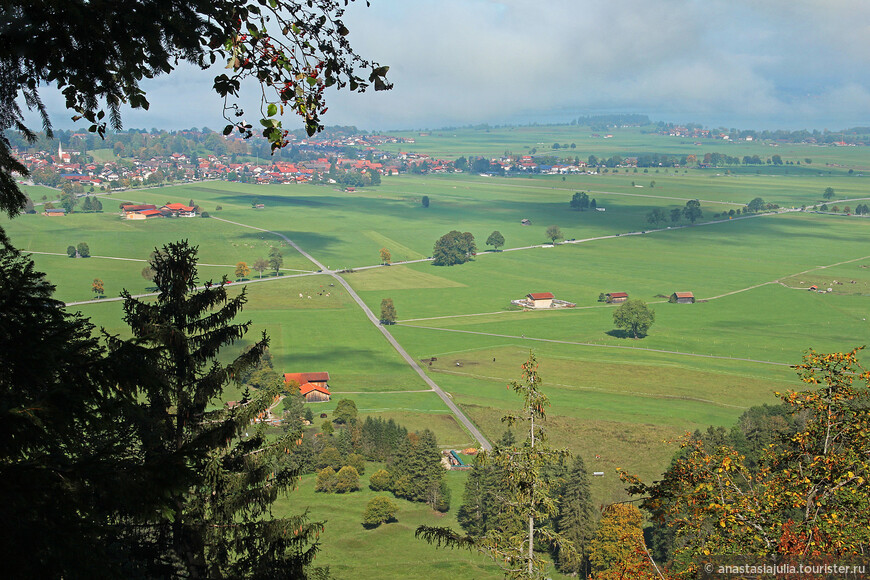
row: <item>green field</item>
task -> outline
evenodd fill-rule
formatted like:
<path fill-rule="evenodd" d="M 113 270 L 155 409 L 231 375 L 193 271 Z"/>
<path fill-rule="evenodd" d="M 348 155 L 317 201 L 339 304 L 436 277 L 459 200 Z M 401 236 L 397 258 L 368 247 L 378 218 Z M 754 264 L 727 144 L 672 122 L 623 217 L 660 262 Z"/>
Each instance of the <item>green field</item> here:
<path fill-rule="evenodd" d="M 615 470 L 620 467 L 649 479 L 659 474 L 673 453 L 675 437 L 711 425 L 729 426 L 749 406 L 777 401 L 774 393 L 800 387 L 791 368 L 806 350 L 843 351 L 870 341 L 870 218 L 796 211 L 728 220 L 712 216 L 760 197 L 788 209 L 817 203 L 826 187 L 834 187 L 840 207 L 870 199 L 870 185 L 859 173 L 866 162 L 861 149 L 751 143 L 689 142 L 627 130 L 614 130 L 614 139 L 591 139 L 586 129 L 562 126 L 432 133 L 400 148 L 454 159 L 460 155 L 548 150 L 553 142 L 577 144 L 571 156 L 719 151 L 733 155 L 777 153 L 790 160 L 814 159 L 812 165 L 708 170 L 644 170 L 594 175 L 495 178 L 470 175 L 389 176 L 380 187 L 346 193 L 323 185 L 262 186 L 215 182 L 122 192 L 102 200 L 106 213 L 49 218 L 32 214 L 1 222 L 16 245 L 30 251 L 67 302 L 88 301 L 94 277 L 103 279 L 110 299 L 124 289 L 143 294 L 149 286 L 140 273 L 152 248 L 183 237 L 200 246 L 201 279 L 233 278 L 235 263 L 265 257 L 273 244 L 283 248 L 283 276 L 245 285 L 248 302 L 242 318 L 252 320 L 251 340 L 266 330 L 278 371 L 329 371 L 336 398 L 315 408 L 330 413 L 338 398 L 353 398 L 362 414 L 392 418 L 412 429 L 432 428 L 443 445 L 465 447 L 473 441 L 445 406 L 385 340 L 343 288 L 273 232 L 287 236 L 330 269 L 354 268 L 343 276 L 376 314 L 383 298 L 393 298 L 400 321 L 389 329 L 414 359 L 438 358 L 426 371 L 494 441 L 503 433 L 500 417 L 519 404 L 505 384 L 519 377 L 519 366 L 534 348 L 551 405 L 549 426 L 554 442 L 582 453 L 591 469 L 606 473 L 592 482 L 597 503 L 625 498 Z M 397 523 L 359 535 L 364 492 L 333 502 L 312 491 L 308 478 L 289 500 L 293 507 L 309 505 L 315 517 L 330 519 L 322 560 L 341 576 L 401 575 L 403 558 L 426 560 L 429 577 L 485 577 L 493 568 L 465 553 L 439 552 L 408 537 L 415 524 L 434 521 L 432 513 L 408 503 Z M 480 250 L 474 261 L 455 267 L 434 267 L 427 261 L 380 267 L 379 249 L 389 248 L 394 262 L 430 257 L 435 239 L 452 229 L 474 233 Z M 612 325 L 613 306 L 598 302 L 599 294 L 618 290 L 648 302 L 657 318 L 645 339 L 628 339 Z M 159 203 L 192 199 L 216 218 L 126 222 L 113 209 L 123 200 Z M 681 208 L 689 199 L 700 199 L 704 216 L 697 224 L 670 223 L 653 232 L 645 217 L 652 208 Z M 73 306 L 110 332 L 124 335 L 120 303 L 108 299 Z M 550 312 L 524 312 L 510 307 L 510 300 L 546 290 L 578 307 Z M 606 211 L 569 212 L 568 202 L 575 191 L 588 191 Z M 512 249 L 544 243 L 546 226 L 559 225 L 566 239 L 580 241 L 547 248 Z M 494 229 L 505 235 L 507 251 L 487 252 L 483 242 Z M 699 302 L 687 306 L 666 303 L 673 291 L 693 291 Z M 69 259 L 65 248 L 85 240 L 94 258 Z M 451 474 L 454 508 L 461 502 L 462 474 Z M 432 200 L 429 209 L 419 204 L 423 194 Z M 812 284 L 831 293 L 808 292 Z M 267 207 L 252 210 L 254 198 Z M 402 558 L 386 557 L 399 548 Z M 225 398 L 238 398 L 234 387 Z"/>

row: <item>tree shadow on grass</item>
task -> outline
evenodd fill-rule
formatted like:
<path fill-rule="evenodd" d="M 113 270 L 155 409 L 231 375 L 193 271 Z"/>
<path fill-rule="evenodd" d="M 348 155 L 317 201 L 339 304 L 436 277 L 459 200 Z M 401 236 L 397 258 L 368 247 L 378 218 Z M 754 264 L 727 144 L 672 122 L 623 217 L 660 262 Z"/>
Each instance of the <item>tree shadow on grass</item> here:
<path fill-rule="evenodd" d="M 367 530 L 372 530 L 377 528 L 381 526 L 381 525 L 398 522 L 397 518 L 391 517 L 390 519 L 385 521 L 381 523 L 374 524 L 370 524 L 362 523 L 361 526 Z"/>
<path fill-rule="evenodd" d="M 628 331 L 620 329 L 613 329 L 606 332 L 606 334 L 612 337 L 622 339 L 634 339 L 633 334 Z M 646 334 L 642 333 L 638 333 L 637 339 L 642 339 L 646 337 Z"/>

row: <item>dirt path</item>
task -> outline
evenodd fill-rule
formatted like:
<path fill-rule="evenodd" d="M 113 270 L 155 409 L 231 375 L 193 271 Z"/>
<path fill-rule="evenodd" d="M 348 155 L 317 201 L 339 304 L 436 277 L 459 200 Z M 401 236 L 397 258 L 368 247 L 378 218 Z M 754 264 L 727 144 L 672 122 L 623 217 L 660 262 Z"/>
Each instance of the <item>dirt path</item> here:
<path fill-rule="evenodd" d="M 792 364 L 754 359 L 709 354 L 693 353 L 641 347 L 624 346 L 562 340 L 530 337 L 521 334 L 521 336 L 446 328 L 430 327 L 405 324 L 398 324 L 406 327 L 437 331 L 450 332 L 513 339 L 518 340 L 593 347 L 643 351 L 692 357 L 747 362 L 770 365 L 788 367 Z"/>

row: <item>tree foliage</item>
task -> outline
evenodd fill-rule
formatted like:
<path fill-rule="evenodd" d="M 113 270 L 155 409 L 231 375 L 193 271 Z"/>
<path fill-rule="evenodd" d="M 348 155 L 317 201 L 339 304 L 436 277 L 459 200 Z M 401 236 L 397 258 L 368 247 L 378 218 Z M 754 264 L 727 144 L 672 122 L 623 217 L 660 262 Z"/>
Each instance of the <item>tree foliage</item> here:
<path fill-rule="evenodd" d="M 434 433 L 427 429 L 421 432 L 407 434 L 393 459 L 388 465 L 392 477 L 390 489 L 396 496 L 407 500 L 427 503 L 433 509 L 444 512 L 449 509 L 450 493 L 444 480 L 444 469 L 441 463 L 441 456 Z"/>
<path fill-rule="evenodd" d="M 388 498 L 383 496 L 376 496 L 367 503 L 363 516 L 363 524 L 369 527 L 376 527 L 380 525 L 394 520 L 395 516 L 398 511 L 398 507 Z"/>
<path fill-rule="evenodd" d="M 237 279 L 245 279 L 250 273 L 250 268 L 246 262 L 238 262 L 235 267 L 234 274 Z"/>
<path fill-rule="evenodd" d="M 351 399 L 340 399 L 337 404 L 335 409 L 333 412 L 333 421 L 340 424 L 345 424 L 350 423 L 356 420 L 358 412 L 355 402 Z"/>
<path fill-rule="evenodd" d="M 554 245 L 560 240 L 565 239 L 558 225 L 552 225 L 547 227 L 546 232 L 546 237 L 551 240 Z"/>
<path fill-rule="evenodd" d="M 564 450 L 554 450 L 548 446 L 544 423 L 549 402 L 541 390 L 542 382 L 537 370 L 538 364 L 534 353 L 530 353 L 529 358 L 522 366 L 522 379 L 509 385 L 523 400 L 521 412 L 502 418 L 509 425 L 523 425 L 526 435 L 522 442 L 505 445 L 500 443 L 481 459 L 485 465 L 492 465 L 501 476 L 497 486 L 502 505 L 501 510 L 520 525 L 491 528 L 481 535 L 461 535 L 447 528 L 419 526 L 415 535 L 439 546 L 460 547 L 478 550 L 495 560 L 508 578 L 545 578 L 548 564 L 535 551 L 536 544 L 543 544 L 559 551 L 564 562 L 577 559 L 574 545 L 550 526 L 542 525 L 557 516 L 557 507 L 545 475 L 548 467 L 562 464 L 568 452 Z"/>
<path fill-rule="evenodd" d="M 569 203 L 569 207 L 575 210 L 584 211 L 589 208 L 590 203 L 590 199 L 588 194 L 584 192 L 576 192 L 572 197 Z"/>
<path fill-rule="evenodd" d="M 216 406 L 227 383 L 257 361 L 267 344 L 266 336 L 225 365 L 217 362 L 221 349 L 243 338 L 250 324 L 232 322 L 247 300 L 244 291 L 230 299 L 223 283 L 197 290 L 196 248 L 181 242 L 166 245 L 153 258 L 158 294 L 155 301 L 141 302 L 125 291 L 124 314 L 134 337 L 126 343 L 113 339 L 114 348 L 132 353 L 150 369 L 150 380 L 141 383 L 137 395 L 142 401 L 142 414 L 138 423 L 145 458 L 164 479 L 158 483 L 166 498 L 166 509 L 153 517 L 148 527 L 151 531 L 138 539 L 158 555 L 157 564 L 149 563 L 150 573 L 202 576 L 251 576 L 301 574 L 315 557 L 321 524 L 309 522 L 305 515 L 282 518 L 265 518 L 278 494 L 290 490 L 298 479 L 296 473 L 281 464 L 287 449 L 296 445 L 298 434 L 287 433 L 267 441 L 264 428 L 251 426 L 252 420 L 267 409 L 284 386 L 280 383 L 258 390 L 249 401 L 232 409 Z"/>
<path fill-rule="evenodd" d="M 627 578 L 639 578 L 648 575 L 652 567 L 646 555 L 642 526 L 643 518 L 639 509 L 631 504 L 617 504 L 608 505 L 603 511 L 601 520 L 589 545 L 589 558 L 596 580 L 617 580 Z"/>
<path fill-rule="evenodd" d="M 269 266 L 269 262 L 263 258 L 259 258 L 253 262 L 253 269 L 258 272 L 260 278 L 264 272 Z"/>
<path fill-rule="evenodd" d="M 386 248 L 381 248 L 380 253 L 381 264 L 389 264 L 391 261 L 391 255 L 390 251 Z"/>
<path fill-rule="evenodd" d="M 359 480 L 359 474 L 356 468 L 347 464 L 339 470 L 335 476 L 333 487 L 334 492 L 339 493 L 346 493 L 356 491 L 360 489 Z"/>
<path fill-rule="evenodd" d="M 275 275 L 278 275 L 279 271 L 283 264 L 283 255 L 279 248 L 275 247 L 271 247 L 269 252 L 268 263 L 271 268 L 275 271 Z"/>
<path fill-rule="evenodd" d="M 388 490 L 390 486 L 391 475 L 386 469 L 379 469 L 370 476 L 369 487 L 374 491 L 381 491 Z"/>
<path fill-rule="evenodd" d="M 657 227 L 661 224 L 666 222 L 668 218 L 667 213 L 663 209 L 659 208 L 655 208 L 647 214 L 647 222 L 656 227 Z"/>
<path fill-rule="evenodd" d="M 703 216 L 700 204 L 700 200 L 688 200 L 683 209 L 683 216 L 687 218 L 692 224 Z"/>
<path fill-rule="evenodd" d="M 556 491 L 558 515 L 555 521 L 557 531 L 573 544 L 577 553 L 569 553 L 564 558 L 557 550 L 555 556 L 558 567 L 564 573 L 578 574 L 581 578 L 589 574 L 588 560 L 591 548 L 590 544 L 596 529 L 597 513 L 592 501 L 589 478 L 583 459 L 578 455 L 575 456 L 563 483 Z"/>
<path fill-rule="evenodd" d="M 382 324 L 394 324 L 397 319 L 397 313 L 392 298 L 384 298 L 381 302 L 380 320 Z"/>
<path fill-rule="evenodd" d="M 134 408 L 129 379 L 138 376 L 134 369 L 106 357 L 93 326 L 86 319 L 68 314 L 53 296 L 54 288 L 36 268 L 31 258 L 5 244 L 0 232 L 0 363 L 4 369 L 0 376 L 0 493 L 6 525 L 0 527 L 0 540 L 4 548 L 4 574 L 10 577 L 31 577 L 36 569 L 41 577 L 90 577 L 99 571 L 106 577 L 123 575 L 121 563 L 129 553 L 129 543 L 120 542 L 112 525 L 120 519 L 140 519 L 160 505 L 139 455 L 128 448 L 137 435 L 129 419 Z"/>
<path fill-rule="evenodd" d="M 469 232 L 462 233 L 456 230 L 452 230 L 440 238 L 435 244 L 433 250 L 433 265 L 440 266 L 450 266 L 464 263 L 472 259 L 477 250 L 473 235 Z"/>
<path fill-rule="evenodd" d="M 501 247 L 505 245 L 505 239 L 503 235 L 497 230 L 492 232 L 489 236 L 486 241 L 486 245 L 491 246 L 497 251 Z"/>
<path fill-rule="evenodd" d="M 870 489 L 867 482 L 870 465 L 870 375 L 859 363 L 857 348 L 851 352 L 823 354 L 810 350 L 795 368 L 808 389 L 778 394 L 794 416 L 802 418 L 795 429 L 764 450 L 757 468 L 748 466 L 743 455 L 729 445 L 706 445 L 695 437 L 683 440 L 681 457 L 673 462 L 661 481 L 648 485 L 631 476 L 624 476 L 630 492 L 644 497 L 642 505 L 659 526 L 668 526 L 675 535 L 673 559 L 679 577 L 691 577 L 698 557 L 737 553 L 756 556 L 803 557 L 833 556 L 840 558 L 866 553 L 870 544 Z"/>
<path fill-rule="evenodd" d="M 645 335 L 655 320 L 655 313 L 642 299 L 633 299 L 625 301 L 615 310 L 613 315 L 614 325 L 629 332 L 635 339 Z"/>

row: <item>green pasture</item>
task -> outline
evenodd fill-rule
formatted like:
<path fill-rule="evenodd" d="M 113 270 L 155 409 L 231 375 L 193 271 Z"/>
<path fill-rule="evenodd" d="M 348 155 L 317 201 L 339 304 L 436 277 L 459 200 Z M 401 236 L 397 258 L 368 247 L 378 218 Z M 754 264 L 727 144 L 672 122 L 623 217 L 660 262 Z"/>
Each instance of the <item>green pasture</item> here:
<path fill-rule="evenodd" d="M 624 498 L 614 470 L 621 467 L 650 479 L 661 473 L 682 433 L 712 425 L 729 426 L 750 405 L 777 402 L 773 392 L 802 387 L 791 368 L 806 349 L 845 350 L 868 342 L 867 301 L 870 295 L 870 219 L 799 212 L 707 222 L 758 197 L 788 208 L 818 203 L 826 186 L 834 188 L 839 207 L 870 199 L 863 149 L 685 140 L 646 134 L 636 129 L 612 129 L 613 139 L 593 138 L 585 127 L 524 127 L 433 132 L 392 148 L 451 158 L 465 155 L 539 152 L 572 157 L 720 152 L 735 156 L 779 154 L 802 165 L 680 170 L 666 168 L 585 175 L 496 178 L 464 174 L 385 177 L 381 186 L 348 193 L 331 186 L 291 185 L 274 186 L 213 182 L 119 192 L 101 197 L 106 213 L 47 218 L 38 214 L 0 220 L 15 245 L 33 253 L 37 264 L 57 286 L 60 300 L 88 300 L 93 278 L 103 278 L 109 298 L 126 288 L 136 295 L 150 287 L 140 273 L 152 248 L 184 237 L 200 247 L 200 279 L 232 278 L 235 263 L 265 257 L 273 244 L 284 248 L 284 276 L 247 285 L 248 302 L 241 318 L 253 323 L 239 349 L 266 330 L 278 371 L 329 371 L 335 398 L 312 408 L 330 414 L 339 398 L 352 398 L 362 414 L 392 418 L 411 429 L 432 428 L 443 445 L 467 446 L 471 440 L 433 392 L 412 371 L 331 276 L 295 274 L 317 268 L 272 232 L 284 234 L 329 268 L 357 268 L 344 276 L 376 314 L 383 298 L 393 298 L 400 322 L 389 329 L 415 359 L 437 358 L 427 370 L 493 441 L 504 432 L 500 417 L 520 405 L 506 384 L 517 377 L 530 348 L 537 353 L 551 407 L 549 424 L 553 442 L 583 454 L 591 470 L 606 472 L 592 483 L 597 502 Z M 363 494 L 342 497 L 313 494 L 310 478 L 290 499 L 330 518 L 322 557 L 341 576 L 400 575 L 403 558 L 432 562 L 427 577 L 483 577 L 493 569 L 466 553 L 437 551 L 402 534 L 437 516 L 408 504 L 408 519 L 359 536 Z M 379 249 L 388 248 L 394 262 L 427 258 L 437 238 L 454 229 L 473 233 L 480 252 L 471 263 L 438 268 L 427 262 L 360 269 L 380 263 Z M 656 322 L 643 340 L 628 338 L 612 326 L 613 306 L 597 302 L 599 294 L 618 291 L 646 301 L 656 311 Z M 115 209 L 121 201 L 160 204 L 192 199 L 216 219 L 121 221 Z M 700 199 L 704 216 L 696 226 L 668 222 L 655 232 L 645 219 L 650 210 L 682 208 L 687 200 Z M 125 335 L 120 302 L 104 301 L 74 307 L 110 332 Z M 510 300 L 546 290 L 578 307 L 550 312 L 523 312 L 510 308 Z M 542 244 L 549 224 L 581 243 L 503 252 L 488 252 L 484 240 L 495 229 L 506 237 L 506 249 Z M 605 211 L 570 212 L 567 205 L 576 191 L 587 191 Z M 668 304 L 665 298 L 675 291 L 692 291 L 700 301 L 691 305 Z M 68 259 L 65 247 L 87 241 L 94 258 Z M 380 542 L 389 542 L 402 558 L 386 558 Z M 460 474 L 453 480 L 455 508 L 461 499 Z M 552 143 L 577 144 L 575 149 L 552 150 Z M 822 294 L 803 290 L 813 284 L 833 292 Z M 233 386 L 224 394 L 227 400 L 239 398 Z M 430 196 L 430 207 L 422 208 L 421 196 Z"/>
<path fill-rule="evenodd" d="M 335 578 L 395 578 L 408 577 L 411 569 L 415 577 L 447 580 L 501 578 L 501 571 L 485 556 L 465 550 L 437 549 L 423 541 L 414 538 L 415 529 L 420 525 L 447 526 L 460 530 L 455 516 L 461 503 L 467 473 L 452 471 L 445 474 L 452 498 L 450 510 L 445 514 L 434 512 L 424 504 L 398 499 L 387 492 L 373 492 L 368 487 L 369 476 L 383 464 L 367 463 L 365 473 L 360 479 L 362 490 L 347 494 L 323 494 L 314 491 L 315 475 L 308 475 L 303 477 L 297 489 L 277 501 L 273 510 L 276 516 L 282 517 L 302 513 L 306 508 L 312 521 L 325 521 L 325 531 L 320 535 L 321 549 L 314 564 L 328 567 Z M 362 525 L 362 516 L 367 502 L 377 495 L 387 496 L 399 507 L 395 521 L 369 530 Z"/>
<path fill-rule="evenodd" d="M 413 139 L 413 143 L 384 144 L 381 148 L 393 152 L 423 153 L 436 158 L 455 159 L 461 156 L 476 156 L 497 157 L 506 153 L 529 155 L 534 148 L 538 155 L 554 155 L 561 158 L 576 156 L 585 161 L 590 154 L 606 158 L 616 154 L 626 157 L 647 153 L 660 153 L 672 155 L 696 154 L 700 159 L 707 152 L 718 152 L 741 158 L 745 155 L 758 155 L 764 160 L 777 153 L 785 161 L 800 161 L 801 165 L 781 166 L 793 170 L 807 168 L 820 172 L 845 172 L 852 167 L 856 172 L 870 169 L 864 150 L 859 147 L 843 147 L 808 144 L 777 143 L 773 145 L 759 141 L 746 141 L 730 142 L 711 138 L 703 139 L 674 137 L 653 134 L 654 127 L 609 128 L 602 130 L 592 130 L 589 126 L 550 125 L 535 125 L 522 127 L 469 127 L 428 131 L 389 132 L 390 135 Z M 752 169 L 762 171 L 776 169 L 764 165 Z M 560 149 L 552 149 L 555 142 L 560 144 Z M 812 164 L 806 165 L 805 158 L 811 158 Z M 614 138 L 605 138 L 610 133 Z"/>

